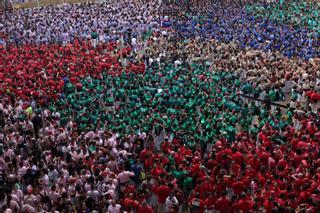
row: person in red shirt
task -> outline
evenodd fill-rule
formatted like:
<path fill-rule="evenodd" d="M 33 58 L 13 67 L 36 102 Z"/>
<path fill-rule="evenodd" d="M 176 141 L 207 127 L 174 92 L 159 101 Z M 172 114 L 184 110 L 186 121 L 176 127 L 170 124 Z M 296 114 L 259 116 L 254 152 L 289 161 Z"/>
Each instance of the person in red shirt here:
<path fill-rule="evenodd" d="M 165 205 L 165 201 L 171 191 L 172 191 L 173 187 L 171 184 L 167 185 L 163 182 L 161 182 L 159 186 L 156 190 L 158 198 L 159 210 L 159 212 L 164 212 Z"/>
<path fill-rule="evenodd" d="M 152 153 L 149 153 L 146 158 L 143 162 L 144 162 L 144 166 L 145 170 L 147 170 L 151 169 L 154 161 L 153 161 L 154 159 Z"/>
<path fill-rule="evenodd" d="M 237 178 L 237 181 L 234 183 L 233 183 L 232 187 L 234 191 L 234 192 L 236 195 L 240 195 L 245 189 L 245 187 L 243 183 L 240 179 L 241 178 Z"/>
<path fill-rule="evenodd" d="M 266 201 L 263 202 L 263 206 L 266 212 L 267 213 L 271 213 L 273 208 L 273 199 L 274 198 L 270 197 L 264 200 Z"/>
<path fill-rule="evenodd" d="M 137 213 L 154 213 L 154 211 L 151 207 L 151 206 L 148 205 L 146 201 L 143 201 L 139 207 Z"/>
<path fill-rule="evenodd" d="M 206 210 L 208 210 L 210 212 L 215 210 L 215 204 L 217 200 L 217 199 L 216 195 L 212 192 L 211 191 L 208 195 L 208 198 L 205 200 L 206 204 Z"/>
<path fill-rule="evenodd" d="M 236 163 L 240 165 L 244 162 L 244 158 L 241 152 L 240 152 L 235 148 L 232 149 L 233 154 L 231 156 L 232 160 L 236 162 Z"/>
<path fill-rule="evenodd" d="M 300 204 L 302 203 L 306 203 L 310 197 L 311 196 L 310 192 L 307 191 L 308 187 L 303 187 L 303 190 L 299 193 L 298 200 Z"/>
<path fill-rule="evenodd" d="M 217 200 L 215 205 L 215 209 L 221 212 L 230 212 L 231 202 L 226 196 L 226 192 L 224 190 L 222 193 L 222 197 L 221 197 Z"/>
<path fill-rule="evenodd" d="M 207 167 L 210 171 L 211 170 L 216 166 L 218 165 L 218 162 L 216 161 L 216 157 L 215 153 L 212 153 L 211 158 L 208 160 Z"/>
<path fill-rule="evenodd" d="M 139 203 L 135 200 L 134 201 L 134 197 L 132 193 L 131 194 L 130 192 L 129 197 L 125 198 L 123 204 L 124 209 L 127 211 L 132 210 L 136 211 L 139 207 Z"/>
<path fill-rule="evenodd" d="M 140 158 L 141 162 L 144 162 L 148 157 L 148 156 L 152 155 L 151 151 L 147 148 L 144 148 L 140 153 Z"/>
<path fill-rule="evenodd" d="M 167 175 L 167 173 L 165 169 L 164 169 L 162 165 L 159 164 L 155 164 L 155 166 L 151 171 L 151 175 L 155 176 L 155 177 L 160 175 L 163 174 Z"/>
<path fill-rule="evenodd" d="M 236 209 L 237 209 L 243 212 L 248 212 L 253 209 L 252 208 L 254 203 L 248 199 L 245 193 L 241 193 L 240 198 L 236 204 L 235 205 Z"/>

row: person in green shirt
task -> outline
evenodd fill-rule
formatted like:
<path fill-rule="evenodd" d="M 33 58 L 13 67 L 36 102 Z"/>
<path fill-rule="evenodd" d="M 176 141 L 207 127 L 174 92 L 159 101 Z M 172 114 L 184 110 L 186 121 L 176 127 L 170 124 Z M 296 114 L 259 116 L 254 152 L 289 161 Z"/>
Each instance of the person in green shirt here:
<path fill-rule="evenodd" d="M 92 30 L 91 35 L 91 42 L 93 47 L 96 48 L 98 44 L 98 38 L 99 36 L 96 30 Z"/>
<path fill-rule="evenodd" d="M 183 181 L 183 187 L 182 187 L 184 192 L 187 196 L 189 195 L 193 188 L 193 179 L 189 176 L 187 176 Z"/>

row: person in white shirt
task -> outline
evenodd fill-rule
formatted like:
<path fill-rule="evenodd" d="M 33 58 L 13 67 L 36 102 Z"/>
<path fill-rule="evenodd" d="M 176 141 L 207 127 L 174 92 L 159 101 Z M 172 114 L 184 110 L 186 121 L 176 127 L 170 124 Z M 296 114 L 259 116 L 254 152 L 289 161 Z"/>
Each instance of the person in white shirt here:
<path fill-rule="evenodd" d="M 60 197 L 61 197 L 60 195 L 56 190 L 56 185 L 52 185 L 51 188 L 51 190 L 47 193 L 49 194 L 47 194 L 50 199 L 53 203 L 57 202 Z"/>
<path fill-rule="evenodd" d="M 107 213 L 120 213 L 121 207 L 121 205 L 117 204 L 115 200 L 113 200 L 109 206 L 107 211 L 109 212 Z"/>
<path fill-rule="evenodd" d="M 25 195 L 23 199 L 25 201 L 23 202 L 24 204 L 25 205 L 35 206 L 35 203 L 39 202 L 38 201 L 38 200 L 36 196 L 32 194 L 28 194 L 26 195 Z"/>
<path fill-rule="evenodd" d="M 112 155 L 110 158 L 110 160 L 107 165 L 107 167 L 111 170 L 109 171 L 115 172 L 116 171 L 118 167 L 117 163 Z"/>
<path fill-rule="evenodd" d="M 174 195 L 173 193 L 170 193 L 168 197 L 166 198 L 165 203 L 165 209 L 166 213 L 174 212 L 174 208 L 179 206 L 179 204 L 178 200 Z"/>
<path fill-rule="evenodd" d="M 91 189 L 87 191 L 87 193 L 88 197 L 92 198 L 95 202 L 98 202 L 99 196 L 99 192 L 95 189 L 93 185 L 91 185 L 90 188 Z"/>
<path fill-rule="evenodd" d="M 18 212 L 20 211 L 20 206 L 18 202 L 11 196 L 13 195 L 8 195 L 7 198 L 7 203 L 9 203 L 9 205 L 10 209 L 15 211 Z"/>
<path fill-rule="evenodd" d="M 19 198 L 19 201 L 20 205 L 23 199 L 23 194 L 22 189 L 21 191 L 19 187 L 16 183 L 16 185 L 14 185 L 14 188 L 11 195 L 13 196 L 11 197 L 16 196 L 17 196 L 18 200 Z"/>
<path fill-rule="evenodd" d="M 28 204 L 24 204 L 22 208 L 22 212 L 26 212 L 35 213 L 36 212 L 35 208 Z"/>
<path fill-rule="evenodd" d="M 175 68 L 176 68 L 183 63 L 179 60 L 176 60 L 174 63 Z"/>
<path fill-rule="evenodd" d="M 125 171 L 123 171 L 117 175 L 117 178 L 120 184 L 124 184 L 129 182 L 129 178 L 135 175 L 133 172 Z"/>

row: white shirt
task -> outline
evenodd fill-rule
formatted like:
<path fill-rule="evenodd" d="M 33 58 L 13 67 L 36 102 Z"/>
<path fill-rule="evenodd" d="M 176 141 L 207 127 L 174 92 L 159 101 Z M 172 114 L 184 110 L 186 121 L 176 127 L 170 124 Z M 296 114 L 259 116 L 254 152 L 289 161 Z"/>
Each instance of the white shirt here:
<path fill-rule="evenodd" d="M 35 213 L 35 211 L 36 213 L 35 208 L 28 204 L 24 204 L 22 208 L 22 211 L 25 212 Z"/>
<path fill-rule="evenodd" d="M 169 195 L 166 199 L 165 204 L 166 212 L 171 212 L 173 207 L 175 206 L 173 205 L 178 205 L 179 203 L 176 197 L 174 196 L 170 198 Z"/>
<path fill-rule="evenodd" d="M 56 202 L 58 202 L 56 201 L 60 198 L 60 194 L 54 191 L 50 191 L 48 194 L 48 198 L 49 197 L 51 201 Z"/>
<path fill-rule="evenodd" d="M 131 41 L 132 45 L 137 45 L 137 41 L 136 38 L 132 38 Z"/>
<path fill-rule="evenodd" d="M 45 175 L 41 178 L 42 182 L 42 185 L 46 187 L 49 185 L 49 178 L 47 174 L 43 174 Z"/>
<path fill-rule="evenodd" d="M 126 171 L 122 171 L 124 172 L 119 173 L 117 177 L 120 183 L 125 183 L 129 181 L 130 176 L 134 176 L 134 173 L 132 172 Z"/>
<path fill-rule="evenodd" d="M 108 213 L 120 213 L 121 205 L 117 204 L 114 206 L 110 205 L 108 208 Z"/>
<path fill-rule="evenodd" d="M 117 162 L 115 161 L 109 161 L 107 165 L 110 170 L 114 172 L 117 168 Z"/>
<path fill-rule="evenodd" d="M 182 64 L 181 61 L 177 60 L 174 62 L 175 67 L 176 67 Z"/>
<path fill-rule="evenodd" d="M 88 196 L 93 199 L 97 202 L 98 201 L 99 193 L 97 190 L 89 190 L 87 193 Z"/>

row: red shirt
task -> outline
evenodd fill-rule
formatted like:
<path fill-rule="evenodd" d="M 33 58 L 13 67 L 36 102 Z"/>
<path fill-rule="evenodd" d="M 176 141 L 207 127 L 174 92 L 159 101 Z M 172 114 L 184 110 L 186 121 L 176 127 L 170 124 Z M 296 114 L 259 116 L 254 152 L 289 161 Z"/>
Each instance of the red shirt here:
<path fill-rule="evenodd" d="M 280 198 L 276 200 L 278 201 L 276 202 L 278 202 L 280 206 L 285 206 L 285 200 L 284 200 Z"/>
<path fill-rule="evenodd" d="M 210 170 L 211 170 L 216 166 L 218 165 L 218 162 L 214 159 L 210 159 L 207 164 L 207 168 Z"/>
<path fill-rule="evenodd" d="M 263 203 L 263 206 L 267 213 L 271 213 L 272 211 L 273 205 L 271 201 L 270 203 L 270 201 L 266 199 Z"/>
<path fill-rule="evenodd" d="M 147 207 L 140 206 L 137 212 L 138 213 L 154 213 L 154 210 L 149 206 L 145 206 Z"/>
<path fill-rule="evenodd" d="M 208 210 L 213 210 L 216 202 L 217 200 L 217 198 L 215 197 L 210 197 L 208 198 L 207 198 L 205 202 L 206 202 L 206 206 Z"/>
<path fill-rule="evenodd" d="M 144 162 L 144 166 L 146 170 L 150 169 L 150 166 L 151 168 L 154 162 L 152 157 L 148 157 Z"/>
<path fill-rule="evenodd" d="M 240 199 L 236 204 L 237 209 L 243 212 L 247 212 L 251 210 L 252 210 L 253 202 L 246 199 Z"/>
<path fill-rule="evenodd" d="M 248 160 L 248 165 L 252 165 L 251 166 L 254 170 L 258 171 L 260 166 L 259 164 L 259 160 L 252 157 L 252 158 Z"/>
<path fill-rule="evenodd" d="M 139 206 L 137 202 L 136 202 L 130 198 L 125 198 L 123 204 L 124 204 L 124 208 L 127 210 L 131 209 L 129 208 L 134 209 L 138 209 Z"/>
<path fill-rule="evenodd" d="M 162 185 L 157 188 L 158 201 L 159 203 L 164 204 L 166 199 L 171 191 L 171 187 L 170 189 L 169 187 L 165 185 Z"/>
<path fill-rule="evenodd" d="M 221 212 L 228 212 L 231 205 L 231 201 L 227 198 L 225 197 L 221 197 L 223 198 L 219 198 L 217 201 L 215 207 L 216 205 L 216 210 L 219 210 Z"/>
<path fill-rule="evenodd" d="M 306 191 L 302 191 L 302 193 L 301 191 L 298 198 L 299 202 L 300 203 L 304 203 L 308 200 L 311 195 L 310 193 Z"/>
<path fill-rule="evenodd" d="M 157 167 L 151 170 L 151 175 L 155 176 L 159 176 L 161 174 L 167 174 L 167 173 L 161 166 L 157 166 Z"/>
<path fill-rule="evenodd" d="M 245 188 L 245 187 L 242 182 L 235 182 L 232 186 L 233 189 L 235 194 L 239 195 Z"/>
<path fill-rule="evenodd" d="M 233 159 L 236 163 L 241 165 L 243 163 L 244 159 L 243 155 L 238 151 L 236 153 L 232 154 L 232 161 Z"/>
<path fill-rule="evenodd" d="M 175 153 L 175 162 L 176 164 L 180 164 L 184 159 L 184 158 L 181 154 L 177 153 Z"/>
<path fill-rule="evenodd" d="M 207 194 L 208 193 L 213 191 L 213 185 L 207 182 L 203 183 L 203 184 L 199 186 L 199 193 L 201 198 L 205 198 Z"/>
<path fill-rule="evenodd" d="M 144 162 L 147 157 L 147 153 L 148 154 L 151 152 L 149 150 L 145 149 L 141 151 L 140 156 L 141 161 Z"/>

